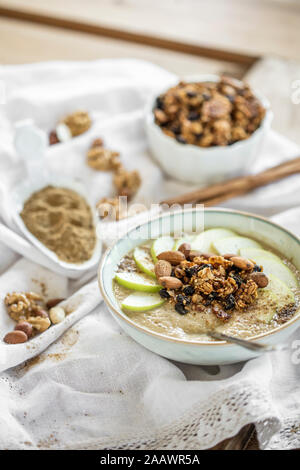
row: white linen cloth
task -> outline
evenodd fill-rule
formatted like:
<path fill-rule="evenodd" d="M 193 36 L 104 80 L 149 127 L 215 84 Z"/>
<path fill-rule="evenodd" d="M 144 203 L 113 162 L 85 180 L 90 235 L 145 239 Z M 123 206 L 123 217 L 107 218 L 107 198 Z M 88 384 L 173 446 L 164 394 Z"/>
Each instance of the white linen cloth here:
<path fill-rule="evenodd" d="M 242 426 L 252 422 L 256 424 L 261 449 L 300 447 L 300 373 L 299 332 L 291 338 L 289 351 L 266 355 L 246 363 L 219 367 L 202 367 L 173 363 L 146 350 L 122 332 L 101 300 L 96 280 L 81 286 L 79 281 L 70 281 L 17 255 L 0 244 L 0 296 L 2 300 L 7 292 L 17 290 L 46 291 L 47 297 L 70 297 L 64 302 L 72 312 L 65 321 L 25 344 L 11 346 L 0 342 L 0 449 L 68 448 L 105 449 L 204 449 L 237 433 Z M 167 178 L 149 156 L 143 128 L 143 107 L 148 96 L 174 76 L 151 64 L 131 59 L 68 63 L 48 63 L 32 65 L 0 67 L 0 78 L 6 85 L 6 103 L 0 107 L 0 167 L 1 181 L 10 192 L 24 174 L 22 166 L 12 147 L 13 125 L 17 120 L 32 117 L 40 127 L 50 130 L 62 115 L 80 108 L 91 111 L 94 123 L 87 133 L 67 143 L 54 146 L 48 150 L 45 163 L 49 169 L 74 178 L 79 178 L 88 186 L 91 198 L 95 201 L 111 194 L 111 174 L 92 171 L 85 163 L 85 153 L 95 137 L 103 137 L 107 146 L 120 151 L 124 166 L 141 171 L 143 185 L 135 200 L 148 204 L 191 188 Z M 278 214 L 276 220 L 300 235 L 300 191 L 298 174 L 243 197 L 229 202 L 225 206 L 245 209 L 268 215 Z M 255 172 L 297 155 L 298 147 L 274 132 L 270 132 L 253 170 Z M 0 338 L 14 325 L 0 301 Z"/>

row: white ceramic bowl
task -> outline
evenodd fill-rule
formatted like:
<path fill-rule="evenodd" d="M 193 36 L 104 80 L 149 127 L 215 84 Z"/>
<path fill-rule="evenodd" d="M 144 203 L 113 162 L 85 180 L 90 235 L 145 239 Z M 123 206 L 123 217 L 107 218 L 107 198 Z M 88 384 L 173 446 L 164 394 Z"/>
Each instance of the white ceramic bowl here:
<path fill-rule="evenodd" d="M 258 155 L 264 136 L 270 127 L 273 115 L 272 114 L 269 103 L 265 98 L 255 91 L 254 93 L 266 109 L 266 114 L 260 126 L 248 139 L 237 142 L 229 146 L 220 146 L 204 148 L 188 144 L 181 144 L 171 137 L 166 135 L 155 122 L 153 111 L 156 97 L 167 90 L 171 86 L 177 84 L 178 79 L 172 84 L 170 84 L 150 99 L 147 105 L 146 110 L 145 124 L 149 147 L 154 158 L 168 175 L 182 181 L 201 184 L 209 184 L 221 181 L 248 173 Z M 186 77 L 185 81 L 189 82 L 202 81 L 219 81 L 218 75 L 198 75 Z"/>
<path fill-rule="evenodd" d="M 131 230 L 114 244 L 105 254 L 98 272 L 98 278 L 101 292 L 110 312 L 127 334 L 148 349 L 160 355 L 170 359 L 186 363 L 207 365 L 233 363 L 246 360 L 255 357 L 258 353 L 247 350 L 238 346 L 221 341 L 215 342 L 198 342 L 168 337 L 137 325 L 121 310 L 113 293 L 112 282 L 116 270 L 121 258 L 136 246 L 149 239 L 149 235 L 154 238 L 160 235 L 168 233 L 166 229 L 171 225 L 175 231 L 183 226 L 182 210 L 172 213 L 168 213 L 153 219 Z M 243 235 L 252 236 L 281 252 L 294 263 L 296 267 L 300 270 L 300 240 L 294 235 L 278 225 L 266 219 L 255 215 L 237 211 L 216 208 L 204 210 L 204 228 L 215 227 L 223 227 L 232 229 Z M 275 344 L 284 342 L 299 326 L 300 309 L 298 309 L 293 318 L 278 328 L 252 338 L 253 340 L 267 344 Z M 184 231 L 193 231 L 198 209 L 184 210 Z"/>

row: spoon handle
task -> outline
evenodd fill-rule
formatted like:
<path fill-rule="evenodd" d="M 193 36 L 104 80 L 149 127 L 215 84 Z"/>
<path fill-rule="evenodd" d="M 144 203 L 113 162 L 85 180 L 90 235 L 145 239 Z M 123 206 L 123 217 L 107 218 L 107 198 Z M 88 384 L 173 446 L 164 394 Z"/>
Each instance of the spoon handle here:
<path fill-rule="evenodd" d="M 236 337 L 229 336 L 223 333 L 216 331 L 208 331 L 207 334 L 213 338 L 216 339 L 220 340 L 224 340 L 228 342 L 240 345 L 240 346 L 253 351 L 268 352 L 281 350 L 286 349 L 286 346 L 282 345 L 277 346 L 276 344 L 275 346 L 271 345 L 263 344 L 240 338 Z"/>

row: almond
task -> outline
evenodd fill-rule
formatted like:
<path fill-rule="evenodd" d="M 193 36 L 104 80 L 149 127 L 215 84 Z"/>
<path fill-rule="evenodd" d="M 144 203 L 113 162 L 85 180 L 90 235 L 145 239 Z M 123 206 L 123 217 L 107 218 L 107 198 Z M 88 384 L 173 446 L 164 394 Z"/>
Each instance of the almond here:
<path fill-rule="evenodd" d="M 49 299 L 46 304 L 46 306 L 49 310 L 50 309 L 56 306 L 61 302 L 66 299 L 62 298 L 52 298 L 54 299 Z"/>
<path fill-rule="evenodd" d="M 228 253 L 225 254 L 221 256 L 225 257 L 224 258 L 229 260 L 233 257 L 236 257 L 236 254 Z"/>
<path fill-rule="evenodd" d="M 158 279 L 160 279 L 162 277 L 166 277 L 170 276 L 172 271 L 172 267 L 170 263 L 167 261 L 163 260 L 159 260 L 155 265 L 154 271 L 157 278 Z"/>
<path fill-rule="evenodd" d="M 186 259 L 183 253 L 179 251 L 166 251 L 161 253 L 156 257 L 160 260 L 162 260 L 167 261 L 173 265 L 177 265 L 179 264 Z"/>
<path fill-rule="evenodd" d="M 183 243 L 179 246 L 178 251 L 182 252 L 185 256 L 187 259 L 189 255 L 191 250 L 191 245 L 188 243 Z"/>
<path fill-rule="evenodd" d="M 47 311 L 41 308 L 40 309 L 36 309 L 31 312 L 30 315 L 34 317 L 39 317 L 48 318 L 48 314 Z"/>
<path fill-rule="evenodd" d="M 206 259 L 209 259 L 211 257 L 216 256 L 216 254 L 212 253 L 202 252 L 201 251 L 200 256 Z"/>
<path fill-rule="evenodd" d="M 267 286 L 269 282 L 269 280 L 265 273 L 259 272 L 253 272 L 252 274 L 251 272 L 250 278 L 256 283 L 259 288 L 263 288 Z"/>
<path fill-rule="evenodd" d="M 3 341 L 9 344 L 18 344 L 26 342 L 28 339 L 28 338 L 25 332 L 17 330 L 15 331 L 13 331 L 6 334 Z"/>
<path fill-rule="evenodd" d="M 234 266 L 242 270 L 250 270 L 254 268 L 254 264 L 249 260 L 245 258 L 237 256 L 230 258 L 230 261 L 233 262 Z"/>
<path fill-rule="evenodd" d="M 200 257 L 201 256 L 201 252 L 195 250 L 191 250 L 189 254 L 189 257 L 188 257 L 190 261 L 194 261 L 192 260 L 196 257 Z"/>
<path fill-rule="evenodd" d="M 161 277 L 159 280 L 161 285 L 166 288 L 169 289 L 178 289 L 182 287 L 182 282 L 177 278 L 169 276 L 164 276 L 166 277 Z"/>
<path fill-rule="evenodd" d="M 29 338 L 32 336 L 33 332 L 33 328 L 31 324 L 25 321 L 18 323 L 15 327 L 15 331 L 20 331 L 24 332 L 27 336 Z"/>

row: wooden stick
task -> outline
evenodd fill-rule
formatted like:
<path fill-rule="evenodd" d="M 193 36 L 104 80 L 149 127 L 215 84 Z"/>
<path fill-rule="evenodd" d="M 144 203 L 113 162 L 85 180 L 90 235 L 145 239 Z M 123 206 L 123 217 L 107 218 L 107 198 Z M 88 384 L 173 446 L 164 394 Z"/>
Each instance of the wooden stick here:
<path fill-rule="evenodd" d="M 293 174 L 300 173 L 300 157 L 298 157 L 266 170 L 260 173 L 232 179 L 224 182 L 215 184 L 205 188 L 197 190 L 162 201 L 163 204 L 167 204 L 170 206 L 174 204 L 182 204 L 199 202 L 203 203 L 218 199 L 218 202 L 246 193 L 256 188 L 276 181 Z"/>
<path fill-rule="evenodd" d="M 32 22 L 74 31 L 82 32 L 99 36 L 122 40 L 131 42 L 193 55 L 198 56 L 241 64 L 250 67 L 260 58 L 256 56 L 253 56 L 238 52 L 226 50 L 174 40 L 152 35 L 137 33 L 108 26 L 81 20 L 76 20 L 70 16 L 69 18 L 49 15 L 27 8 L 25 9 L 0 6 L 0 16 L 19 20 Z"/>
<path fill-rule="evenodd" d="M 241 190 L 242 191 L 234 191 L 223 194 L 214 198 L 209 199 L 203 202 L 205 207 L 215 206 L 228 200 L 242 195 L 246 193 L 245 192 Z M 197 201 L 197 203 L 201 203 L 201 201 Z"/>

